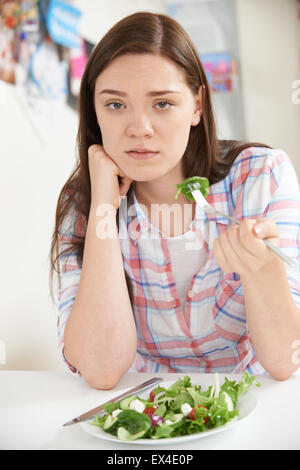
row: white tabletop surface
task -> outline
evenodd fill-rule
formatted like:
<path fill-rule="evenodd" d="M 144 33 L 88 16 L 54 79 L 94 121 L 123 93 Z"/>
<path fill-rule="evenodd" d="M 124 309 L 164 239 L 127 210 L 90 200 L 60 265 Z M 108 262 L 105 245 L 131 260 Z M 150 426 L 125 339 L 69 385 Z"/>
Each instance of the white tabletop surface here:
<path fill-rule="evenodd" d="M 0 449 L 69 450 L 137 450 L 174 449 L 178 450 L 209 449 L 300 449 L 300 375 L 295 375 L 285 381 L 276 381 L 269 376 L 256 376 L 263 386 L 259 388 L 254 387 L 251 391 L 257 398 L 258 404 L 254 412 L 244 420 L 224 432 L 201 439 L 166 447 L 142 446 L 118 442 L 118 444 L 98 439 L 88 434 L 77 424 L 67 427 L 62 427 L 63 423 L 140 383 L 157 375 L 157 374 L 139 374 L 127 373 L 113 390 L 102 391 L 91 388 L 79 377 L 68 372 L 34 371 L 0 371 Z M 205 387 L 215 382 L 213 374 L 189 374 L 193 383 L 202 383 Z M 177 379 L 185 374 L 158 374 L 170 382 Z M 239 380 L 242 376 L 226 374 L 230 380 Z M 220 383 L 223 383 L 225 375 L 220 374 Z"/>

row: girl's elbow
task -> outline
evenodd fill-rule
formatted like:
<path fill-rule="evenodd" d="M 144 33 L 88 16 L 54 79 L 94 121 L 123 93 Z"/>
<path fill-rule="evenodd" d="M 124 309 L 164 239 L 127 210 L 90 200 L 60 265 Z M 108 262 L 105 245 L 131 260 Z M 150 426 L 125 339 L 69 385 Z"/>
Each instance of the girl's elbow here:
<path fill-rule="evenodd" d="M 282 371 L 273 371 L 268 373 L 272 376 L 273 380 L 274 379 L 277 381 L 285 381 L 289 379 L 293 374 L 292 372 Z"/>
<path fill-rule="evenodd" d="M 130 364 L 123 365 L 123 367 L 112 367 L 111 362 L 109 365 L 98 368 L 99 367 L 91 368 L 86 368 L 81 374 L 86 382 L 93 388 L 100 390 L 108 390 L 112 389 L 117 386 L 117 385 L 122 378 L 128 371 L 130 367 Z"/>
<path fill-rule="evenodd" d="M 100 390 L 109 390 L 114 388 L 119 382 L 121 378 L 118 374 L 115 374 L 111 372 L 109 373 L 103 373 L 103 371 L 101 372 L 92 372 L 94 373 L 88 372 L 84 373 L 86 372 L 81 373 L 81 374 L 83 378 L 89 386 L 95 389 Z"/>

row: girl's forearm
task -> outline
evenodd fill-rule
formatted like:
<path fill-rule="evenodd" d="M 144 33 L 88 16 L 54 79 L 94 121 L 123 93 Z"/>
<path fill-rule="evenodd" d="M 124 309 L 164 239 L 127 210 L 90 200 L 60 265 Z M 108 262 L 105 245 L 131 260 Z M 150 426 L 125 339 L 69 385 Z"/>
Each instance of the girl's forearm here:
<path fill-rule="evenodd" d="M 284 265 L 281 260 L 276 258 L 262 269 L 254 273 L 249 273 L 241 275 L 241 282 L 244 290 L 246 314 L 247 318 L 248 329 L 257 358 L 268 373 L 278 380 L 283 380 L 287 378 L 296 371 L 299 365 L 293 362 L 293 343 L 300 338 L 300 312 L 292 297 L 289 286 Z"/>
<path fill-rule="evenodd" d="M 81 277 L 76 298 L 73 305 L 65 328 L 64 341 L 65 347 L 64 352 L 66 359 L 78 369 L 89 384 L 97 388 L 112 388 L 129 368 L 135 356 L 137 345 L 136 329 L 125 277 L 120 244 L 116 222 L 116 213 L 111 213 L 105 218 L 111 229 L 110 238 L 99 238 L 99 226 L 100 218 L 96 212 L 98 208 L 91 206 L 89 219 L 86 234 Z"/>

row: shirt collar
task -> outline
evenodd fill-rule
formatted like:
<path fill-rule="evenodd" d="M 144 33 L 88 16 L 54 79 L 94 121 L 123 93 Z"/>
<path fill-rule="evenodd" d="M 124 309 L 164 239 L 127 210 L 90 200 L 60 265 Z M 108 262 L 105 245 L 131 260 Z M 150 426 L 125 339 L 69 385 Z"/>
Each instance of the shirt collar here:
<path fill-rule="evenodd" d="M 144 235 L 144 238 L 149 238 L 146 234 L 151 228 L 151 237 L 162 238 L 162 232 L 157 227 L 153 226 L 137 200 L 133 186 L 132 184 L 126 198 L 121 201 L 123 216 L 127 215 L 127 230 L 130 237 L 136 246 L 137 241 Z M 224 185 L 223 181 L 210 186 L 209 193 L 207 197 L 207 202 L 218 211 L 226 215 L 230 215 L 230 210 L 228 200 L 228 193 L 223 186 Z M 226 226 L 230 223 L 227 219 L 219 216 L 209 215 L 204 212 L 202 208 L 197 205 L 196 206 L 195 216 L 189 227 L 192 231 L 196 231 L 198 223 L 202 227 L 204 222 L 213 222 Z M 124 210 L 124 200 L 127 205 L 127 209 Z"/>

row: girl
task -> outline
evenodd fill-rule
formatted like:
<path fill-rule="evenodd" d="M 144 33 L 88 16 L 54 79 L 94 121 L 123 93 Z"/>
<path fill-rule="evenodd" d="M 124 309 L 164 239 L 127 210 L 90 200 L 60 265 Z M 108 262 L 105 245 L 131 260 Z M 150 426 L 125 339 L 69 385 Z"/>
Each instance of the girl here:
<path fill-rule="evenodd" d="M 285 152 L 259 143 L 217 140 L 209 86 L 196 49 L 181 25 L 166 15 L 139 12 L 123 19 L 113 26 L 93 50 L 82 78 L 79 103 L 78 160 L 75 168 L 59 195 L 51 252 L 51 274 L 58 271 L 58 330 L 61 355 L 72 371 L 80 374 L 93 388 L 106 389 L 113 388 L 128 370 L 142 372 L 177 372 L 268 373 L 278 380 L 287 379 L 300 366 L 293 353 L 300 337 L 300 292 L 299 271 L 287 269 L 282 260 L 267 248 L 261 239 L 266 238 L 300 262 L 300 207 L 298 182 L 291 161 Z M 211 183 L 207 201 L 220 211 L 238 219 L 242 224 L 230 226 L 225 219 L 208 216 L 197 206 L 182 195 L 175 201 L 176 184 L 196 175 L 207 177 Z"/>

